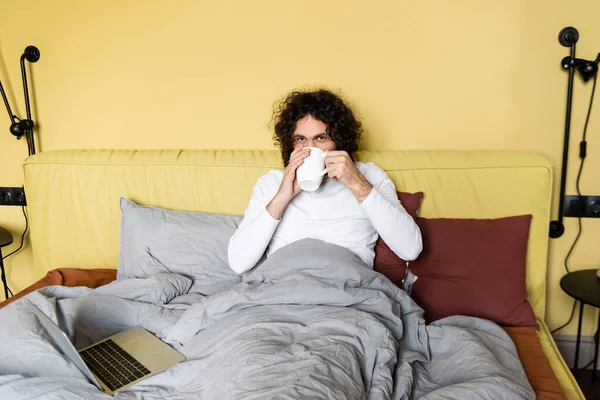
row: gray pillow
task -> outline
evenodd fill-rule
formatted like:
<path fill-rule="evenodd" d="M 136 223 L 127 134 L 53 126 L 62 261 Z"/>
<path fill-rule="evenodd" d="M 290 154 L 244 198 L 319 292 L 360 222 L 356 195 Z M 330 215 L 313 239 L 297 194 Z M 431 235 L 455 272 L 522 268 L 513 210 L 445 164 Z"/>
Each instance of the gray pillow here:
<path fill-rule="evenodd" d="M 190 291 L 198 291 L 204 294 L 209 294 L 241 281 L 241 277 L 234 273 L 228 265 L 227 249 L 229 241 L 242 220 L 243 216 L 195 212 L 173 211 L 155 207 L 139 205 L 125 198 L 121 198 L 120 205 L 122 213 L 119 261 L 117 279 L 134 278 L 141 278 L 160 273 L 177 273 L 192 279 L 194 283 Z"/>

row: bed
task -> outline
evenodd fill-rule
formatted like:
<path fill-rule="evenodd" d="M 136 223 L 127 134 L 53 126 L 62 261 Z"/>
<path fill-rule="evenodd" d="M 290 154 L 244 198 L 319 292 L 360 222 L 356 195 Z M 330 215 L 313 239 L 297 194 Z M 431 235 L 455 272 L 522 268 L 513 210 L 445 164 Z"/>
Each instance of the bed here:
<path fill-rule="evenodd" d="M 367 385 L 359 388 L 355 380 L 349 378 L 346 389 L 354 388 L 363 398 L 408 398 L 411 392 L 430 398 L 450 394 L 460 399 L 460 381 L 468 372 L 460 372 L 444 389 L 435 374 L 420 357 L 435 357 L 443 343 L 434 344 L 436 335 L 448 338 L 460 330 L 474 332 L 498 359 L 508 359 L 510 354 L 518 355 L 518 362 L 498 365 L 492 380 L 498 386 L 498 377 L 511 368 L 517 368 L 506 380 L 520 396 L 505 398 L 527 398 L 534 393 L 536 398 L 559 399 L 584 399 L 583 395 L 561 357 L 545 323 L 547 250 L 552 188 L 552 171 L 550 162 L 541 155 L 523 152 L 483 151 L 362 151 L 357 154 L 358 160 L 375 163 L 387 172 L 399 191 L 423 194 L 418 203 L 418 216 L 428 231 L 435 224 L 460 223 L 467 236 L 474 220 L 486 220 L 488 224 L 518 216 L 527 218 L 525 247 L 520 254 L 523 259 L 522 279 L 527 304 L 518 304 L 531 310 L 534 321 L 515 317 L 517 313 L 502 304 L 492 306 L 489 320 L 478 315 L 459 317 L 433 318 L 438 299 L 416 291 L 418 287 L 434 280 L 426 262 L 415 260 L 413 271 L 418 277 L 413 298 L 422 297 L 423 313 L 418 302 L 413 304 L 405 291 L 392 289 L 403 284 L 375 271 L 365 274 L 360 268 L 352 269 L 345 282 L 356 280 L 362 282 L 357 290 L 368 289 L 395 298 L 403 319 L 394 323 L 397 312 L 385 317 L 383 309 L 365 311 L 363 305 L 375 300 L 367 297 L 355 311 L 366 318 L 376 315 L 373 326 L 365 324 L 363 329 L 368 331 L 378 324 L 386 325 L 386 335 L 398 325 L 404 326 L 395 339 L 415 335 L 414 340 L 400 343 L 413 351 L 395 354 L 367 365 L 370 371 L 355 371 Z M 124 209 L 165 213 L 203 213 L 227 216 L 217 222 L 222 227 L 242 215 L 257 178 L 268 170 L 282 168 L 278 151 L 199 150 L 64 150 L 41 153 L 27 159 L 24 168 L 35 272 L 42 280 L 2 305 L 0 323 L 11 313 L 13 318 L 26 312 L 26 301 L 39 302 L 43 306 L 62 304 L 72 307 L 81 300 L 106 296 L 126 297 L 129 278 L 135 278 L 139 285 L 150 285 L 151 278 L 168 274 L 156 267 L 159 263 L 141 272 L 124 272 Z M 179 325 L 175 335 L 162 325 L 154 331 L 176 345 L 183 346 L 212 328 L 194 322 L 202 318 L 195 314 L 183 323 L 181 313 L 190 313 L 195 301 L 206 303 L 226 288 L 267 284 L 274 286 L 291 284 L 276 271 L 294 266 L 271 265 L 265 261 L 262 272 L 259 268 L 241 281 L 228 282 L 219 273 L 211 275 L 210 284 L 200 284 L 196 300 L 173 301 L 198 283 L 168 282 L 181 290 L 167 297 L 126 300 L 170 304 Z M 24 373 L 10 381 L 0 367 L 0 393 L 20 393 L 31 379 L 38 379 L 58 390 L 76 390 L 59 379 Z M 293 268 L 286 271 L 303 285 L 332 286 L 337 278 L 324 269 L 314 270 L 307 281 Z M 131 389 L 119 394 L 123 397 L 175 395 L 177 387 L 161 392 L 149 383 L 137 391 Z M 80 345 L 92 339 L 93 334 L 77 336 L 76 327 L 53 308 L 46 308 Z M 322 376 L 336 376 L 337 383 L 320 381 L 318 393 L 330 392 L 329 398 L 343 398 L 332 388 L 345 380 L 335 368 Z M 305 243 L 317 254 L 328 256 L 334 253 L 351 265 L 350 256 L 319 243 Z M 213 306 L 237 310 L 236 318 L 242 319 L 247 302 L 229 304 L 231 295 Z M 396 356 L 419 363 L 417 372 L 405 376 Z M 262 380 L 261 392 L 284 396 L 279 387 L 266 389 Z M 420 352 L 411 346 L 422 341 L 423 336 L 430 342 Z M 349 293 L 324 293 L 324 297 L 340 300 Z M 76 386 L 86 393 L 86 381 L 80 376 Z M 238 388 L 255 388 L 256 382 L 247 380 Z M 380 357 L 388 350 L 376 346 L 372 351 Z M 210 309 L 214 324 L 225 323 L 227 315 L 220 321 Z M 304 253 L 306 248 L 290 248 L 290 254 Z M 504 337 L 502 344 L 491 345 L 493 337 Z M 118 327 L 108 326 L 98 332 L 105 334 Z M 464 360 L 451 367 L 460 370 L 466 365 Z M 320 366 L 330 370 L 337 359 Z M 254 398 L 237 392 L 230 397 Z M 416 392 L 411 382 L 402 382 L 408 376 L 415 381 Z M 275 303 L 291 305 L 288 297 Z M 286 382 L 287 377 L 277 375 L 267 375 Z M 477 379 L 469 379 L 474 388 L 478 390 Z M 481 388 L 491 383 L 482 377 Z M 296 306 L 304 300 L 296 298 L 292 303 Z M 336 303 L 322 305 L 335 308 L 341 305 Z M 387 373 L 374 374 L 384 366 Z M 476 269 L 485 272 L 486 264 Z M 201 392 L 208 399 L 212 393 Z M 437 233 L 432 230 L 431 243 Z M 107 305 L 113 297 L 105 297 Z M 188 239 L 179 237 L 179 244 Z M 211 365 L 220 365 L 216 358 Z"/>

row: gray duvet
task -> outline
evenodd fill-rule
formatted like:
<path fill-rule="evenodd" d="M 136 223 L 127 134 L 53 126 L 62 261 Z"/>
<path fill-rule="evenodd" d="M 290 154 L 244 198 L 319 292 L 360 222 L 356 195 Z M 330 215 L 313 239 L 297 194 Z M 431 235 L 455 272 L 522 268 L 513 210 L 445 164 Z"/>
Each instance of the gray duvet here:
<path fill-rule="evenodd" d="M 185 355 L 185 361 L 116 395 L 120 399 L 461 399 L 535 399 L 511 339 L 501 328 L 491 322 L 469 317 L 452 317 L 425 326 L 422 309 L 405 293 L 380 274 L 369 269 L 350 251 L 309 238 L 282 248 L 253 270 L 223 287 L 223 274 L 206 274 L 201 284 L 181 275 L 166 271 L 141 279 L 120 279 L 98 289 L 54 287 L 41 289 L 0 310 L 0 399 L 91 399 L 110 398 L 95 387 L 49 342 L 42 327 L 28 310 L 33 302 L 62 327 L 78 348 L 134 325 L 141 325 Z"/>

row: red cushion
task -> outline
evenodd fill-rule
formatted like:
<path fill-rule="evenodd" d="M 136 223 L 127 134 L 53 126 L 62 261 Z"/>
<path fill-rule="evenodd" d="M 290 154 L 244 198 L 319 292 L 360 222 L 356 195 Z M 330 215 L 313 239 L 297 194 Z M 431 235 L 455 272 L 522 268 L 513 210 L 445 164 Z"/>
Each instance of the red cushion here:
<path fill-rule="evenodd" d="M 418 278 L 412 287 L 411 297 L 424 309 L 427 323 L 452 315 L 464 315 L 478 317 L 490 320 L 504 326 L 539 328 L 532 309 L 527 300 L 526 279 L 526 257 L 531 215 L 523 215 L 496 219 L 458 219 L 442 218 L 436 219 L 416 218 L 423 237 L 423 251 L 417 260 L 410 263 L 411 270 Z"/>
<path fill-rule="evenodd" d="M 384 275 L 398 286 L 405 277 L 405 266 L 406 262 L 396 255 L 380 237 L 375 246 L 374 270 Z M 405 209 L 411 217 L 415 220 L 417 219 L 417 213 L 424 196 L 423 192 L 412 193 L 402 192 L 397 192 L 398 198 Z"/>

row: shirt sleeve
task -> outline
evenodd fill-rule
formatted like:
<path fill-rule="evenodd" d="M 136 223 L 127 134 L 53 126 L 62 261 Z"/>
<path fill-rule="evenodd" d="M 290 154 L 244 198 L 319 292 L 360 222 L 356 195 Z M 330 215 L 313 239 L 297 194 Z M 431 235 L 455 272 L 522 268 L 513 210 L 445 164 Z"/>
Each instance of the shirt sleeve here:
<path fill-rule="evenodd" d="M 269 190 L 268 186 L 265 181 L 264 177 L 261 177 L 254 187 L 252 196 L 249 204 L 245 211 L 244 218 L 236 231 L 230 240 L 228 247 L 228 261 L 231 269 L 238 274 L 240 274 L 253 268 L 262 257 L 269 244 L 280 221 L 271 216 L 265 208 L 272 199 L 274 195 L 273 190 Z"/>
<path fill-rule="evenodd" d="M 380 236 L 394 253 L 399 257 L 407 261 L 411 261 L 416 259 L 422 251 L 422 238 L 420 230 L 417 224 L 404 208 L 398 199 L 395 186 L 391 180 L 382 169 L 376 175 L 381 175 L 369 182 L 374 186 L 367 198 L 360 204 L 363 210 Z"/>

